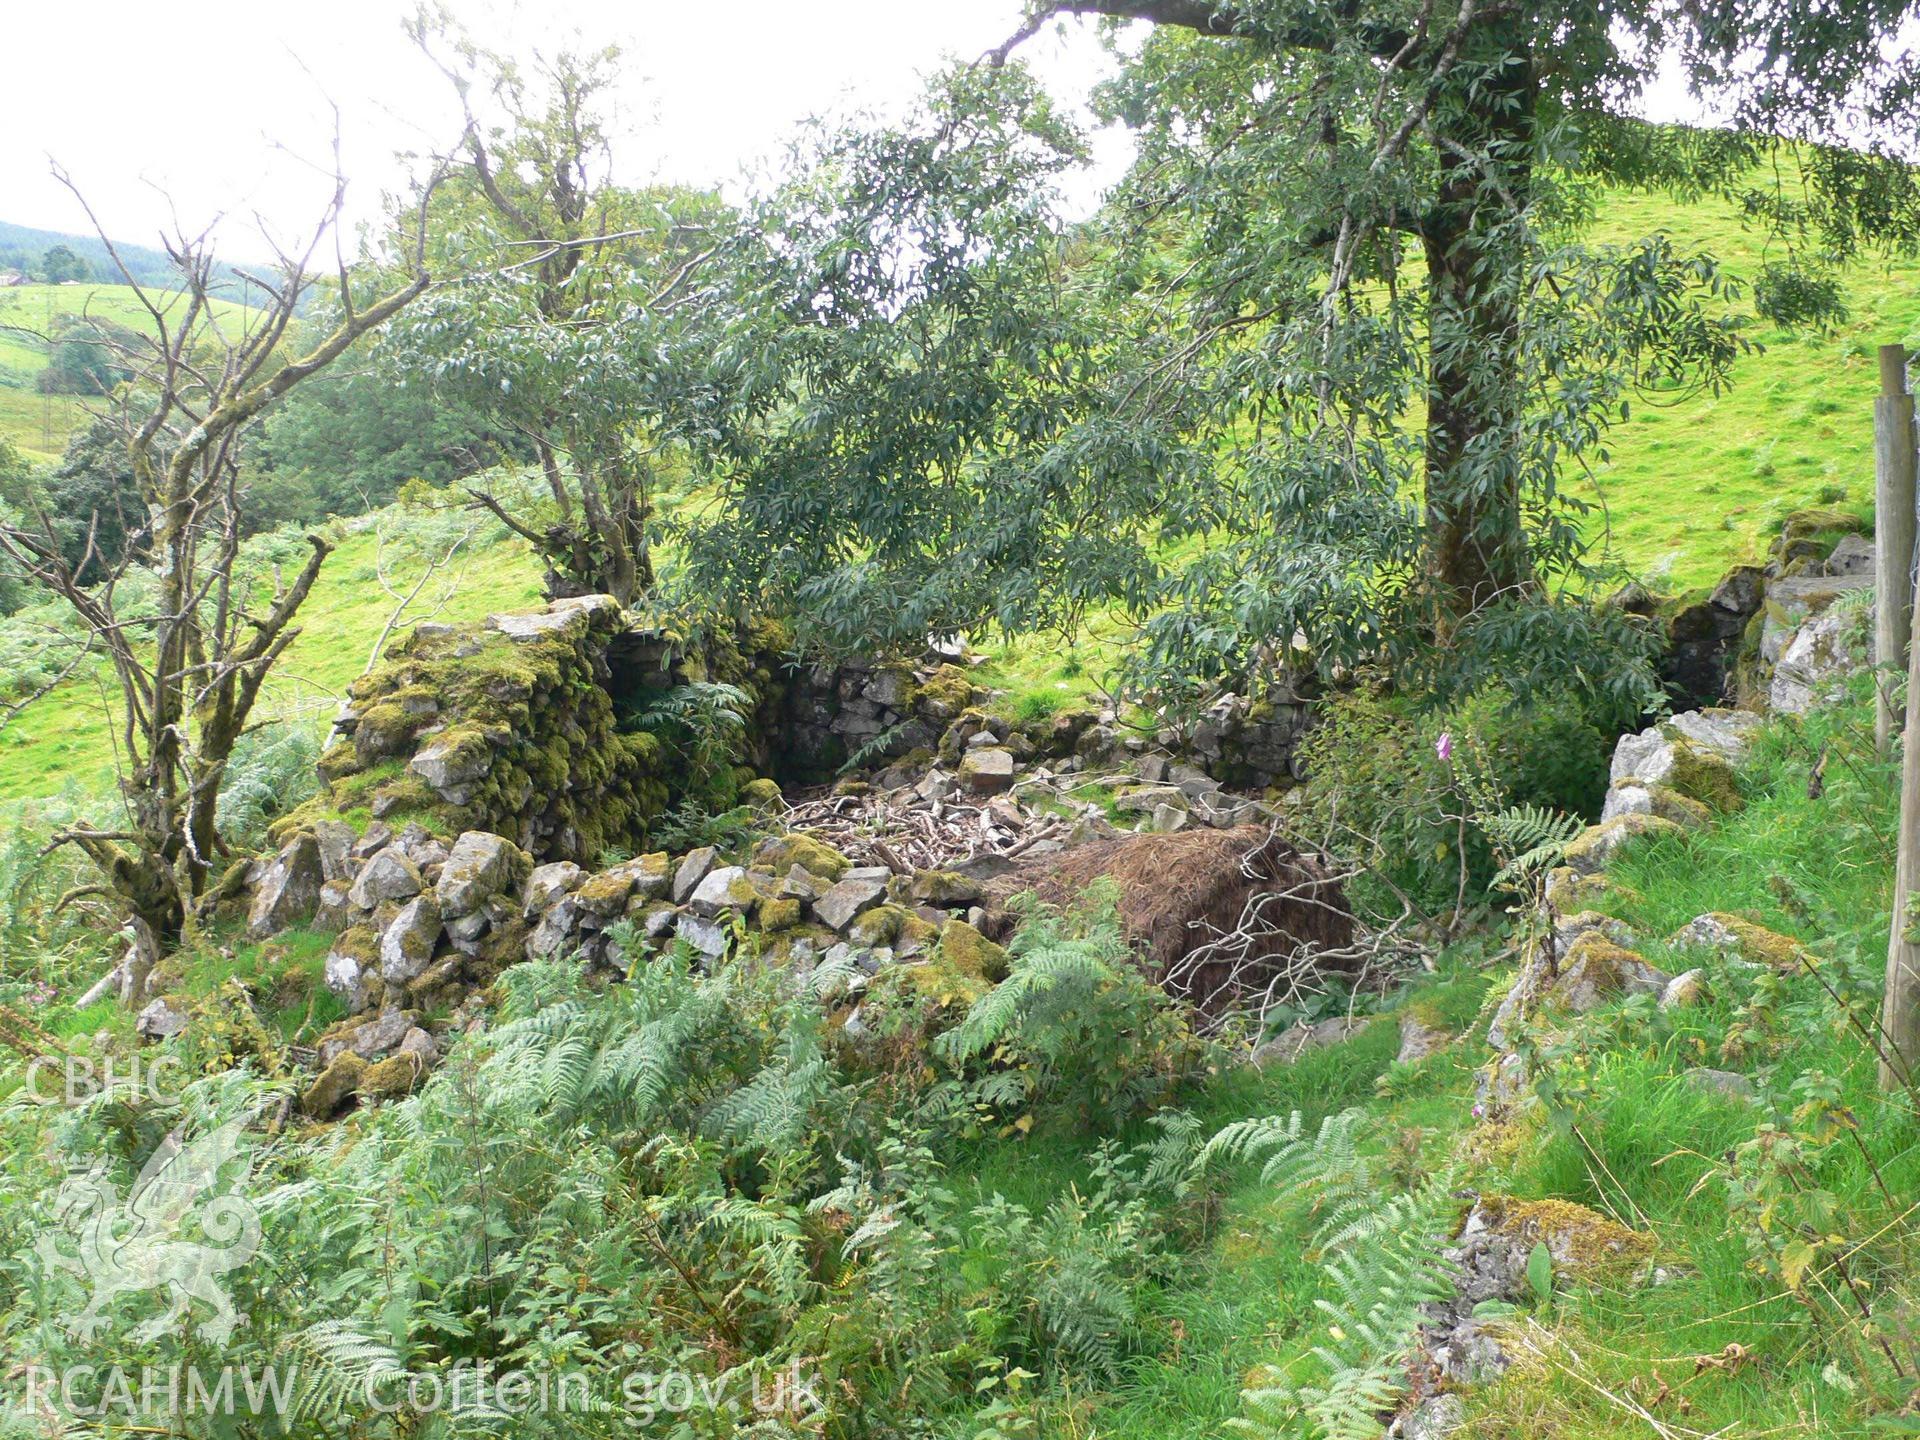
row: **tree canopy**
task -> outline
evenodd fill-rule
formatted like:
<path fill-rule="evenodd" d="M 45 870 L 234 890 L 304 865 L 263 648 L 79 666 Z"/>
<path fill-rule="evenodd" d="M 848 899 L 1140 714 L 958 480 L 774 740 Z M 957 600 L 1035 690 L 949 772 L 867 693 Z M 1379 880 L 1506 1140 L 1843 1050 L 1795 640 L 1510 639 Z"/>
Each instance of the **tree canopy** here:
<path fill-rule="evenodd" d="M 1040 6 L 1003 49 L 944 78 L 913 122 L 823 137 L 810 164 L 741 229 L 733 319 L 711 342 L 710 393 L 728 397 L 701 453 L 727 504 L 701 532 L 699 584 L 724 594 L 790 597 L 814 627 L 844 643 L 901 641 L 931 628 L 1072 621 L 1087 605 L 1114 600 L 1146 623 L 1133 679 L 1168 696 L 1269 671 L 1302 642 L 1324 667 L 1382 660 L 1452 686 L 1573 674 L 1630 709 L 1652 698 L 1629 619 L 1583 602 L 1604 585 L 1583 481 L 1635 399 L 1721 385 L 1746 341 L 1744 296 L 1711 256 L 1662 233 L 1601 245 L 1587 231 L 1598 186 L 1722 194 L 1780 243 L 1757 301 L 1817 321 L 1824 268 L 1920 237 L 1920 190 L 1907 163 L 1918 127 L 1908 2 L 1814 15 L 1791 6 L 1365 5 L 1089 0 Z M 1104 113 L 1138 133 L 1138 160 L 1100 215 L 1080 228 L 1061 223 L 1049 184 L 1076 144 L 1017 61 L 1019 40 L 1068 12 L 1156 23 L 1099 96 Z M 1725 125 L 1711 130 L 1646 124 L 1634 112 L 1669 55 Z"/>

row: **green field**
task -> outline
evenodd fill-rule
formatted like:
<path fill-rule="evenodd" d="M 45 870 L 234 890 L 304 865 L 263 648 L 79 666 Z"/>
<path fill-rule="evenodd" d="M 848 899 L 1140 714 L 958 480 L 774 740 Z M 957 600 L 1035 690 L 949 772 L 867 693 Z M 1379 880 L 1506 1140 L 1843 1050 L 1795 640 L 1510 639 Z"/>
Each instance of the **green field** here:
<path fill-rule="evenodd" d="M 34 382 L 47 363 L 47 346 L 42 338 L 59 315 L 78 315 L 143 333 L 152 322 L 131 287 L 88 283 L 55 286 L 31 285 L 0 289 L 0 436 L 36 460 L 57 460 L 72 432 L 86 422 L 88 402 L 69 396 L 41 396 Z M 217 301 L 217 311 L 230 322 L 244 324 L 245 308 Z"/>
<path fill-rule="evenodd" d="M 1695 396 L 1669 406 L 1641 401 L 1613 438 L 1611 461 L 1595 475 L 1616 556 L 1637 572 L 1686 588 L 1711 584 L 1731 563 L 1758 555 L 1786 512 L 1826 499 L 1868 503 L 1873 495 L 1872 404 L 1877 388 L 1876 348 L 1898 342 L 1920 351 L 1920 260 L 1908 258 L 1894 264 L 1861 264 L 1845 276 L 1851 318 L 1830 335 L 1797 335 L 1762 325 L 1750 333 L 1765 349 L 1735 362 L 1733 389 L 1717 397 Z M 1749 281 L 1765 258 L 1759 237 L 1743 229 L 1728 207 L 1710 202 L 1681 206 L 1652 195 L 1612 195 L 1602 210 L 1598 233 L 1619 240 L 1664 228 L 1680 242 L 1717 255 L 1733 275 Z"/>
<path fill-rule="evenodd" d="M 273 673 L 261 700 L 260 718 L 308 719 L 318 726 L 332 715 L 348 684 L 364 669 L 372 645 L 396 603 L 378 586 L 375 570 L 379 539 L 370 528 L 344 538 L 326 564 L 303 612 L 301 632 Z M 112 784 L 114 739 L 98 682 L 75 680 L 24 711 L 0 735 L 0 802 L 47 796 L 72 783 L 88 793 Z M 539 570 L 520 542 L 501 542 L 469 561 L 462 585 L 435 620 L 470 621 L 496 610 L 525 608 L 539 602 Z"/>

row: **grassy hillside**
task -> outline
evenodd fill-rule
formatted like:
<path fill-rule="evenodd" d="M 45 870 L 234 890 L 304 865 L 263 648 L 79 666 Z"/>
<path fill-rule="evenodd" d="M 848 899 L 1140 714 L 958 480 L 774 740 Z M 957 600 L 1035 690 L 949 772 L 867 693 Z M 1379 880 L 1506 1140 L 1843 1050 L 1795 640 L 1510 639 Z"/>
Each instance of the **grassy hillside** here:
<path fill-rule="evenodd" d="M 1662 573 L 1682 588 L 1712 583 L 1730 563 L 1756 555 L 1788 511 L 1819 501 L 1872 502 L 1872 399 L 1877 390 L 1876 347 L 1897 341 L 1920 351 L 1920 260 L 1910 258 L 1892 265 L 1862 265 L 1845 277 L 1851 318 L 1830 335 L 1797 335 L 1761 325 L 1750 336 L 1765 348 L 1736 362 L 1733 389 L 1718 397 L 1694 396 L 1670 405 L 1639 403 L 1613 439 L 1611 461 L 1595 473 L 1597 496 L 1606 506 L 1615 552 L 1641 574 Z M 1604 205 L 1598 228 L 1601 237 L 1624 239 L 1664 228 L 1682 243 L 1716 254 L 1736 277 L 1750 281 L 1766 257 L 1758 237 L 1744 230 L 1727 206 L 1708 203 L 1679 206 L 1658 196 L 1614 195 Z"/>
<path fill-rule="evenodd" d="M 363 670 L 371 647 L 395 605 L 376 580 L 379 539 L 370 527 L 346 536 L 326 564 L 303 613 L 303 629 L 272 676 L 262 702 L 261 717 L 312 717 L 317 723 L 331 715 L 347 684 Z M 114 740 L 97 681 L 73 681 L 27 710 L 0 734 L 0 802 L 47 796 L 71 783 L 88 792 L 111 784 Z M 521 544 L 500 542 L 471 559 L 455 597 L 433 618 L 447 622 L 476 619 L 494 610 L 525 608 L 539 600 L 539 570 Z"/>
<path fill-rule="evenodd" d="M 40 258 L 48 250 L 60 245 L 88 263 L 99 280 L 120 275 L 115 261 L 97 235 L 50 230 L 0 221 L 0 266 L 15 266 L 36 274 Z M 120 258 L 140 283 L 163 286 L 170 284 L 175 273 L 172 261 L 163 249 L 119 240 L 114 242 Z M 224 264 L 215 268 L 224 280 L 238 283 L 238 277 Z"/>
<path fill-rule="evenodd" d="M 152 322 L 130 286 L 90 284 L 32 285 L 0 289 L 0 436 L 36 460 L 57 461 L 71 433 L 85 423 L 88 403 L 70 396 L 42 396 L 34 382 L 48 363 L 48 349 L 43 337 L 60 315 L 80 315 L 143 333 Z M 244 307 L 222 302 L 218 307 L 224 318 L 237 324 L 244 320 Z"/>

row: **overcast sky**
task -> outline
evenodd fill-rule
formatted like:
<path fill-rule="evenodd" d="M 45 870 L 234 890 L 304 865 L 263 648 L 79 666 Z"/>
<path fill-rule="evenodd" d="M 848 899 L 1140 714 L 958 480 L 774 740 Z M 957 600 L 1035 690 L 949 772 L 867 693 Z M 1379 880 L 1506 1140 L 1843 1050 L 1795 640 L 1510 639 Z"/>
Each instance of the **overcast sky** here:
<path fill-rule="evenodd" d="M 448 86 L 401 34 L 411 0 L 198 0 L 192 7 L 161 7 L 144 0 L 91 0 L 73 9 L 45 4 L 8 6 L 3 33 L 9 59 L 0 102 L 0 220 L 54 229 L 86 230 L 85 215 L 48 173 L 49 155 L 73 174 L 115 238 L 151 243 L 173 200 L 183 221 L 201 224 L 218 212 L 234 217 L 221 231 L 230 255 L 260 254 L 254 214 L 286 234 L 313 220 L 328 188 L 313 162 L 326 160 L 332 132 L 330 100 L 342 111 L 345 159 L 357 214 L 369 214 L 397 175 L 395 151 L 445 143 L 457 132 Z M 800 119 L 849 106 L 899 107 L 948 54 L 973 58 L 1012 33 L 1023 0 L 740 0 L 694 5 L 663 0 L 449 0 L 449 8 L 482 40 L 500 47 L 555 46 L 571 31 L 596 44 L 616 42 L 626 55 L 624 178 L 725 185 L 758 160 L 775 155 Z M 1092 25 L 1075 20 L 1030 41 L 1025 52 L 1061 98 L 1082 96 L 1108 64 Z M 1110 134 L 1098 146 L 1103 162 L 1082 186 L 1082 205 L 1125 163 L 1126 139 Z"/>

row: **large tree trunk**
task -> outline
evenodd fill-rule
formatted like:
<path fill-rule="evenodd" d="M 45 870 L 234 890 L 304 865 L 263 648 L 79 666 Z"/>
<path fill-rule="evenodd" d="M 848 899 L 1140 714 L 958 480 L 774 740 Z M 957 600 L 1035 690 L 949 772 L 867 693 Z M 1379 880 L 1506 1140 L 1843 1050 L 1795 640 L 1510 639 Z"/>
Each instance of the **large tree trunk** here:
<path fill-rule="evenodd" d="M 1513 65 L 1509 82 L 1471 99 L 1460 97 L 1435 118 L 1441 141 L 1441 184 L 1424 239 L 1430 307 L 1426 442 L 1428 580 L 1445 615 L 1456 621 L 1503 595 L 1522 592 L 1533 583 L 1521 514 L 1520 465 L 1510 430 L 1521 398 L 1517 378 L 1518 285 L 1501 231 L 1527 199 L 1536 88 L 1527 66 Z"/>

